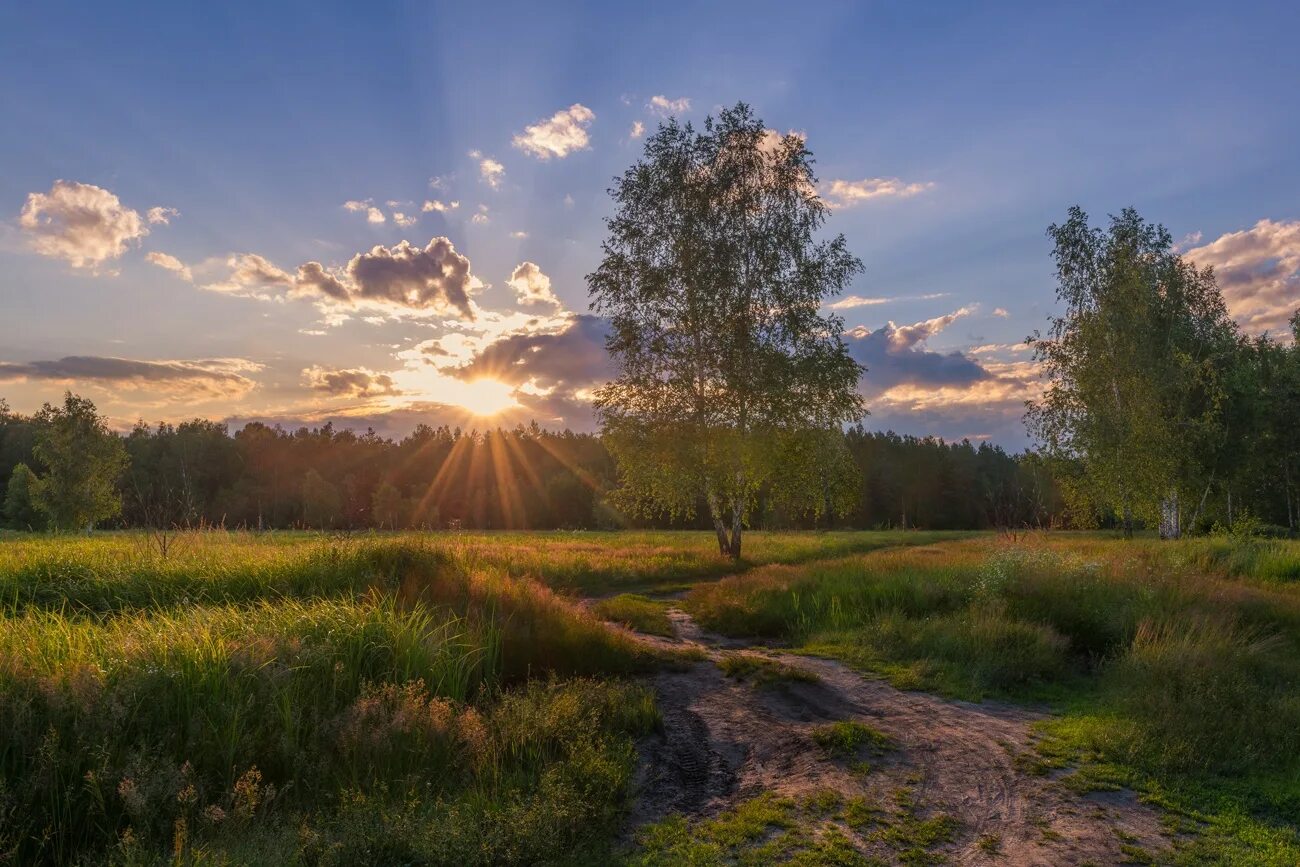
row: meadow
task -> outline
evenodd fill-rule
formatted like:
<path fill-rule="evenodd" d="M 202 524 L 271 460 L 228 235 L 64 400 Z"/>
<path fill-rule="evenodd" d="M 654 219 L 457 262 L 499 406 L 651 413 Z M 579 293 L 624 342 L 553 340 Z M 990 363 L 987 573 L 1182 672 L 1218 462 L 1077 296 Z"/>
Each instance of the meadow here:
<path fill-rule="evenodd" d="M 1057 774 L 1077 789 L 1130 787 L 1158 805 L 1181 836 L 1171 860 L 1187 863 L 1297 863 L 1300 841 L 1300 543 L 1215 539 L 1164 543 L 1080 534 L 1037 535 L 1014 540 L 973 533 L 754 533 L 741 564 L 719 558 L 712 535 L 700 533 L 411 533 L 348 535 L 207 532 L 178 535 L 166 553 L 145 533 L 0 537 L 0 863 L 172 864 L 286 864 L 661 863 L 654 832 L 629 851 L 624 827 L 637 772 L 637 743 L 662 725 L 647 675 L 686 661 L 603 620 L 662 635 L 669 592 L 705 629 L 839 660 L 907 689 L 1050 708 L 1029 773 Z"/>

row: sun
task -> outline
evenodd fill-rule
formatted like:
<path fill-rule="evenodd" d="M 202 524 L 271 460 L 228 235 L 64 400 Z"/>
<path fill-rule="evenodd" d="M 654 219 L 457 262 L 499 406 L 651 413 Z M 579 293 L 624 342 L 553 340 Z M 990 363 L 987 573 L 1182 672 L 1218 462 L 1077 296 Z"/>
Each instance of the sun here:
<path fill-rule="evenodd" d="M 491 416 L 519 406 L 514 398 L 512 387 L 500 381 L 488 378 L 481 378 L 468 382 L 456 380 L 446 388 L 440 389 L 439 399 L 462 407 L 477 416 Z"/>

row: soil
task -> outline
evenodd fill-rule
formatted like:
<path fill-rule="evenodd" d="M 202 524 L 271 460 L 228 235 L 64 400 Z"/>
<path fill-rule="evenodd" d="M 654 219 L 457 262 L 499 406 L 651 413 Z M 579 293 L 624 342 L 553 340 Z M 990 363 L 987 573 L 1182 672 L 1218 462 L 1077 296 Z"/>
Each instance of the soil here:
<path fill-rule="evenodd" d="M 638 796 L 631 819 L 631 829 L 674 813 L 703 819 L 764 792 L 798 798 L 830 788 L 845 798 L 864 796 L 886 805 L 899 788 L 910 789 L 919 817 L 947 814 L 960 822 L 953 839 L 934 851 L 959 864 L 1049 865 L 1122 863 L 1140 850 L 1153 855 L 1171 847 L 1156 811 L 1128 792 L 1080 794 L 1062 785 L 1056 777 L 1033 773 L 1033 723 L 1046 714 L 1010 705 L 950 701 L 922 693 L 902 691 L 831 660 L 767 650 L 734 650 L 736 644 L 702 632 L 684 611 L 670 609 L 677 639 L 639 636 L 641 640 L 665 647 L 698 647 L 705 659 L 684 669 L 662 671 L 653 680 L 663 718 L 662 732 L 643 743 Z M 895 748 L 870 759 L 867 773 L 842 758 L 831 758 L 811 739 L 814 727 L 840 720 L 856 720 L 889 735 Z M 763 688 L 725 676 L 716 663 L 725 652 L 754 653 L 817 675 L 815 681 L 791 680 Z M 883 844 L 842 827 L 866 853 L 887 859 L 894 853 Z"/>

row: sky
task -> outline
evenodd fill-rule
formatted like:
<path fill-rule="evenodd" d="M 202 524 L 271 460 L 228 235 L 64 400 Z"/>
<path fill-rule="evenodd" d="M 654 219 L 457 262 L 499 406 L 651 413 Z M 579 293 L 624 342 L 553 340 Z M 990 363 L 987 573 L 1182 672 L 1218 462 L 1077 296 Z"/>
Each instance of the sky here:
<path fill-rule="evenodd" d="M 591 392 L 615 372 L 603 349 L 604 323 L 589 312 L 584 276 L 598 264 L 612 180 L 640 157 L 645 136 L 669 115 L 698 124 L 721 107 L 745 100 L 771 129 L 805 135 L 830 212 L 826 232 L 843 234 L 865 270 L 830 307 L 843 318 L 850 352 L 869 369 L 861 381 L 869 428 L 1025 447 L 1023 407 L 1043 386 L 1025 341 L 1057 308 L 1047 227 L 1078 203 L 1099 223 L 1128 205 L 1167 226 L 1188 258 L 1216 268 L 1230 311 L 1247 332 L 1281 334 L 1300 299 L 1300 6 L 1293 4 L 662 3 L 643 4 L 223 3 L 40 3 L 0 5 L 0 396 L 25 413 L 71 389 L 93 399 L 116 426 L 191 418 L 343 425 L 401 437 L 419 423 L 484 427 L 535 420 L 547 427 L 592 430 Z"/>

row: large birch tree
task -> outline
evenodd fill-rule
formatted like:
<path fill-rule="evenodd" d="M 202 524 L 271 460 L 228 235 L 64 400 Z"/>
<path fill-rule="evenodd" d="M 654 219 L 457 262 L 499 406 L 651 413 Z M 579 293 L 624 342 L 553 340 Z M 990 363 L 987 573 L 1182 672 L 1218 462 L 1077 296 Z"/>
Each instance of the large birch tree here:
<path fill-rule="evenodd" d="M 617 378 L 598 391 L 596 403 L 606 442 L 621 468 L 620 504 L 634 513 L 693 516 L 701 504 L 708 509 L 722 554 L 739 559 L 743 529 L 760 491 L 818 514 L 837 503 L 847 467 L 842 438 L 825 435 L 864 414 L 856 387 L 862 368 L 848 356 L 840 318 L 821 314 L 822 302 L 841 291 L 862 267 L 841 236 L 817 239 L 829 211 L 816 193 L 812 156 L 801 135 L 773 133 L 742 103 L 705 121 L 702 131 L 671 119 L 646 141 L 643 159 L 618 178 L 610 192 L 618 208 L 609 221 L 602 263 L 588 278 L 593 308 L 612 322 L 607 348 L 621 369 Z"/>

